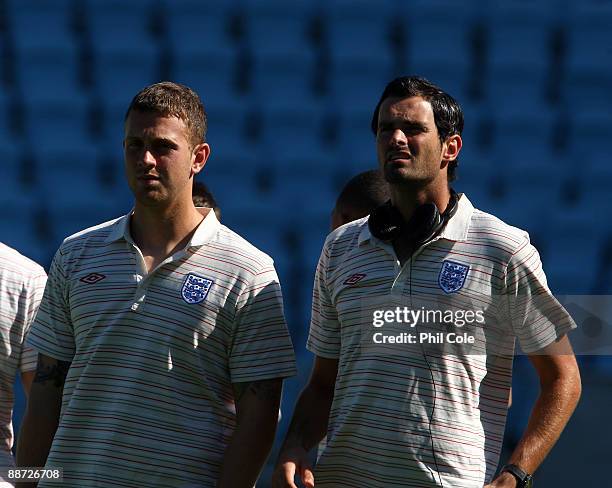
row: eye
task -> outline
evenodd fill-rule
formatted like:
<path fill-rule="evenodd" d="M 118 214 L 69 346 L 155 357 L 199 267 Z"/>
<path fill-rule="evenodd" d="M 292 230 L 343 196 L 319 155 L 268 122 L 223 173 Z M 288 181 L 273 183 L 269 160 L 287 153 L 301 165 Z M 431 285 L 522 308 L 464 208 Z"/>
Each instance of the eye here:
<path fill-rule="evenodd" d="M 136 140 L 128 140 L 125 145 L 126 149 L 133 150 L 138 149 L 142 147 L 142 143 L 140 141 Z"/>

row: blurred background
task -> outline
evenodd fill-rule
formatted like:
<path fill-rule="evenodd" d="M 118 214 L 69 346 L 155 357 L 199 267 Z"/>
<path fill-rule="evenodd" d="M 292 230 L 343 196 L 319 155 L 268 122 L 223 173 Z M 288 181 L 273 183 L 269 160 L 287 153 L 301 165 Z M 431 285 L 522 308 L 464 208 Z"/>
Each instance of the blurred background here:
<path fill-rule="evenodd" d="M 145 85 L 162 79 L 185 83 L 200 93 L 208 114 L 212 155 L 201 176 L 221 206 L 223 222 L 274 257 L 284 290 L 287 318 L 299 358 L 301 376 L 286 383 L 279 439 L 285 432 L 296 396 L 309 373 L 311 357 L 305 350 L 313 274 L 338 191 L 355 173 L 376 167 L 374 138 L 369 129 L 371 113 L 387 81 L 400 74 L 422 74 L 459 100 L 466 118 L 456 189 L 467 193 L 475 206 L 529 232 L 540 253 L 554 293 L 609 294 L 612 287 L 612 227 L 609 216 L 612 169 L 608 144 L 612 142 L 612 0 L 501 0 L 488 2 L 435 0 L 0 0 L 0 239 L 47 267 L 63 237 L 130 211 L 133 201 L 124 179 L 122 158 L 123 116 L 132 97 Z M 612 400 L 612 367 L 606 357 L 581 357 L 584 385 L 583 399 L 565 434 L 536 476 L 538 486 L 601 486 L 607 456 L 601 446 L 609 443 L 612 425 L 606 411 Z M 525 425 L 538 385 L 526 359 L 516 359 L 513 404 L 509 416 L 505 448 L 511 449 Z M 259 486 L 268 486 L 269 465 Z M 16 408 L 17 428 L 23 403 L 22 398 Z"/>

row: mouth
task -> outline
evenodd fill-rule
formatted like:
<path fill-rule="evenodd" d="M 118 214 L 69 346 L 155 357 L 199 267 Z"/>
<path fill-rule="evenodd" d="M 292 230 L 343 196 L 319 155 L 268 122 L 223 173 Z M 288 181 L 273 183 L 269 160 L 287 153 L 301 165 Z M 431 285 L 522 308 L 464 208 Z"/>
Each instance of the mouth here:
<path fill-rule="evenodd" d="M 142 176 L 138 176 L 137 179 L 143 181 L 155 181 L 159 180 L 159 178 L 158 176 L 150 175 L 140 175 Z"/>
<path fill-rule="evenodd" d="M 402 152 L 397 152 L 395 153 L 391 153 L 391 154 L 387 156 L 387 162 L 407 163 L 408 162 L 412 160 L 412 157 L 410 153 Z"/>

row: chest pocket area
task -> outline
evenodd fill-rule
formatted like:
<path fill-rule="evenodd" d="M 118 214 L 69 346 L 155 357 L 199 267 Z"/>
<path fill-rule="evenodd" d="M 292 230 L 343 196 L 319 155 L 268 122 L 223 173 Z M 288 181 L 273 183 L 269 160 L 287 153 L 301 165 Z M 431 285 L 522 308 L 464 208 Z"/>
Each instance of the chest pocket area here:
<path fill-rule="evenodd" d="M 87 271 L 76 273 L 71 283 L 70 294 L 68 298 L 72 324 L 76 341 L 79 342 L 90 334 L 97 325 L 104 326 L 113 323 L 120 314 L 129 310 L 137 289 L 138 279 L 135 274 L 123 271 L 109 271 L 104 270 L 95 272 Z"/>

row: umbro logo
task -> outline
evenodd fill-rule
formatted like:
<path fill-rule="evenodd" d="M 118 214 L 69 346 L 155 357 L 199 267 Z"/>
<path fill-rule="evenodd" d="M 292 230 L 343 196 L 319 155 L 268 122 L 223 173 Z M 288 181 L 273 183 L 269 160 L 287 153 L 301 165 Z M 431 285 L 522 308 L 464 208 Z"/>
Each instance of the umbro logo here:
<path fill-rule="evenodd" d="M 347 285 L 354 285 L 365 277 L 366 277 L 366 274 L 358 273 L 354 274 L 347 279 L 345 280 L 344 284 Z"/>
<path fill-rule="evenodd" d="M 97 273 L 91 273 L 86 276 L 80 279 L 80 281 L 85 283 L 88 284 L 94 284 L 104 279 L 107 276 Z"/>

